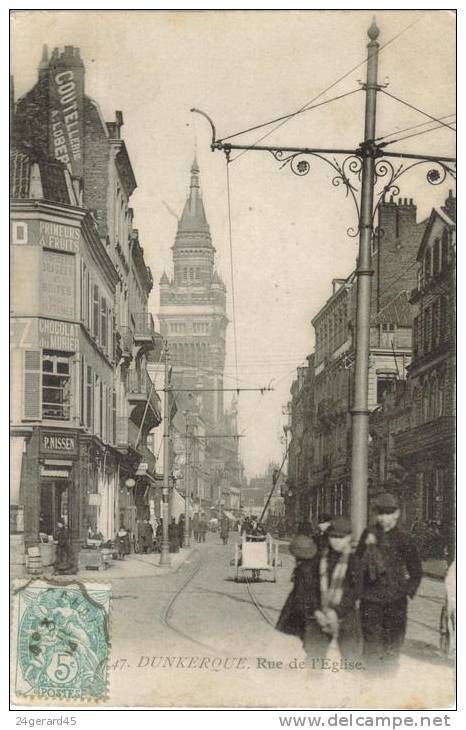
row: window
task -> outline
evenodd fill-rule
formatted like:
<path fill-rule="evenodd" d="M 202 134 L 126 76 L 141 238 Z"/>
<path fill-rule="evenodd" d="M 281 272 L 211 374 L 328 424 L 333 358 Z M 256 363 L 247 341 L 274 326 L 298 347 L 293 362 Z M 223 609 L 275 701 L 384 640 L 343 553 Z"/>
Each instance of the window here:
<path fill-rule="evenodd" d="M 107 348 L 108 336 L 108 320 L 107 303 L 105 297 L 101 297 L 101 343 L 104 348 Z"/>
<path fill-rule="evenodd" d="M 418 316 L 415 316 L 413 322 L 413 358 L 416 358 L 418 354 L 419 342 L 419 325 L 420 321 Z"/>
<path fill-rule="evenodd" d="M 432 308 L 432 348 L 435 348 L 439 343 L 439 328 L 440 320 L 439 322 L 440 314 L 440 301 L 438 300 L 433 303 Z"/>
<path fill-rule="evenodd" d="M 97 339 L 99 338 L 99 331 L 100 317 L 99 319 L 100 309 L 99 290 L 98 286 L 94 283 L 93 290 L 93 327 L 92 332 L 93 336 Z"/>
<path fill-rule="evenodd" d="M 441 252 L 440 249 L 441 245 L 439 239 L 436 239 L 434 244 L 433 251 L 433 276 L 437 275 L 440 271 L 440 256 Z"/>
<path fill-rule="evenodd" d="M 22 222 L 14 222 L 12 225 L 12 244 L 28 244 L 28 231 L 27 224 Z"/>
<path fill-rule="evenodd" d="M 196 267 L 195 272 L 195 277 L 198 282 L 201 278 L 200 272 L 200 268 L 198 267 Z"/>
<path fill-rule="evenodd" d="M 429 308 L 424 309 L 424 319 L 423 326 L 424 324 L 423 343 L 423 349 L 425 353 L 430 351 L 431 347 L 431 342 L 430 338 L 431 334 L 431 312 Z"/>
<path fill-rule="evenodd" d="M 184 268 L 183 269 L 183 275 L 182 277 L 185 282 L 188 280 L 188 271 L 186 267 Z"/>
<path fill-rule="evenodd" d="M 93 420 L 94 418 L 93 407 L 94 402 L 93 397 L 93 377 L 92 368 L 89 366 L 87 366 L 86 393 L 86 426 L 92 430 L 93 426 Z"/>
<path fill-rule="evenodd" d="M 440 303 L 440 312 L 439 316 L 440 320 L 440 338 L 445 341 L 449 339 L 448 316 L 448 301 L 446 296 L 442 296 Z"/>
<path fill-rule="evenodd" d="M 441 262 L 441 266 L 442 270 L 446 269 L 448 265 L 449 251 L 449 234 L 447 229 L 445 228 L 442 234 L 442 239 Z"/>
<path fill-rule="evenodd" d="M 426 283 L 430 278 L 431 276 L 431 249 L 427 249 L 424 260 L 424 275 Z"/>
<path fill-rule="evenodd" d="M 42 361 L 42 416 L 44 419 L 63 420 L 70 420 L 71 388 L 70 358 L 68 354 L 54 352 L 44 351 Z"/>
<path fill-rule="evenodd" d="M 377 375 L 377 402 L 379 405 L 382 401 L 386 393 L 390 391 L 392 383 L 394 379 L 391 375 Z"/>

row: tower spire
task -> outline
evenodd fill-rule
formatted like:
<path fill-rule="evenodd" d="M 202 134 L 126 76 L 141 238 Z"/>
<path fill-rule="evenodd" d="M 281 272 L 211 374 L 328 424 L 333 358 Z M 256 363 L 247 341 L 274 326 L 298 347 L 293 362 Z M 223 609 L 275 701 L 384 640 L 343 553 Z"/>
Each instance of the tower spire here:
<path fill-rule="evenodd" d="M 49 66 L 49 59 L 48 48 L 47 44 L 44 44 L 43 47 L 41 60 L 38 66 L 38 70 L 39 80 L 47 70 Z"/>
<path fill-rule="evenodd" d="M 190 171 L 190 184 L 188 196 L 178 226 L 177 236 L 175 246 L 193 245 L 211 248 L 212 246 L 209 227 L 204 208 L 200 187 L 200 171 L 196 156 L 194 156 Z"/>

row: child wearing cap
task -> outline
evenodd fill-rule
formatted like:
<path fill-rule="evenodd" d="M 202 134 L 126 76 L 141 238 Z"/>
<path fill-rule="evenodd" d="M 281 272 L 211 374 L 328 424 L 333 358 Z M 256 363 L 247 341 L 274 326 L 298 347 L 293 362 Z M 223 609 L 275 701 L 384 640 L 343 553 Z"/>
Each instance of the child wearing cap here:
<path fill-rule="evenodd" d="M 332 520 L 327 532 L 328 544 L 313 558 L 310 573 L 310 602 L 304 639 L 304 647 L 313 669 L 325 668 L 324 662 L 331 644 L 338 647 L 343 662 L 342 667 L 349 667 L 361 657 L 360 625 L 357 606 L 359 578 L 357 557 L 352 553 L 352 543 L 351 525 L 345 517 Z"/>

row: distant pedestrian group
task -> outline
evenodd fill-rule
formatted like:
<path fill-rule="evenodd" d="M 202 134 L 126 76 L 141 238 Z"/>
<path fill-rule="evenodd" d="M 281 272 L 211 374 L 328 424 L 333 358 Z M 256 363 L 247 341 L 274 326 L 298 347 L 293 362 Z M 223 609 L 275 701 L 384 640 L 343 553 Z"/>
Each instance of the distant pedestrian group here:
<path fill-rule="evenodd" d="M 350 521 L 342 517 L 333 519 L 327 514 L 320 515 L 317 528 L 314 532 L 309 523 L 302 524 L 290 547 L 290 552 L 295 556 L 296 564 L 293 576 L 293 588 L 281 612 L 277 625 L 279 631 L 297 636 L 301 639 L 311 669 L 328 669 L 328 657 L 339 657 L 342 669 L 354 669 L 357 661 L 364 668 L 371 670 L 391 670 L 396 668 L 406 632 L 408 600 L 414 597 L 422 577 L 422 565 L 416 545 L 411 536 L 399 529 L 397 525 L 400 515 L 398 500 L 394 495 L 384 493 L 375 498 L 376 523 L 364 531 L 355 550 L 352 546 L 352 533 Z"/>

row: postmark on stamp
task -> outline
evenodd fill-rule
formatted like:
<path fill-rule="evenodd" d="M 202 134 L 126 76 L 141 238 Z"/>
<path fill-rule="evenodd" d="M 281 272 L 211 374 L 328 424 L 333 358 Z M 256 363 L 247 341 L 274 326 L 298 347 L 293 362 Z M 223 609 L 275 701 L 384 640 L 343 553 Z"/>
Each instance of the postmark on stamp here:
<path fill-rule="evenodd" d="M 58 703 L 97 703 L 106 697 L 108 658 L 110 649 L 109 630 L 109 615 L 111 596 L 111 586 L 74 581 L 62 583 L 42 579 L 28 582 L 24 581 L 15 582 L 13 594 L 13 634 L 12 639 L 13 669 L 12 685 L 15 702 L 27 704 L 31 702 Z"/>

